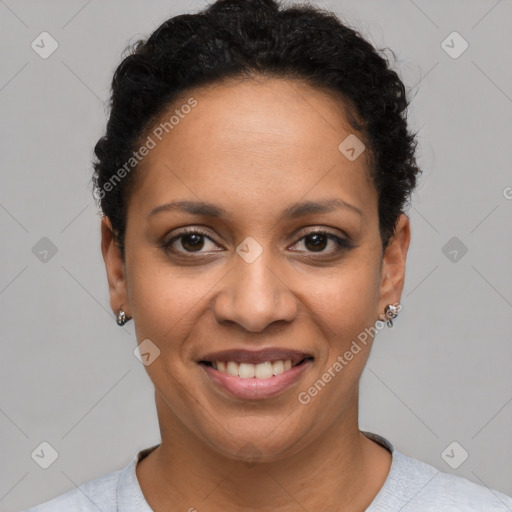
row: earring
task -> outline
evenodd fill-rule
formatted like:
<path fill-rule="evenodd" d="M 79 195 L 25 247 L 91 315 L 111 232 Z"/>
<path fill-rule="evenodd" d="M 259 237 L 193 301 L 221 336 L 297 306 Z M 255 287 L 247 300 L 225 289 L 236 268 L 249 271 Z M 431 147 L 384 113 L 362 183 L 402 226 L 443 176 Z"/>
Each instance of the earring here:
<path fill-rule="evenodd" d="M 389 304 L 385 307 L 384 314 L 386 318 L 383 320 L 385 320 L 388 327 L 393 327 L 393 323 L 392 319 L 396 318 L 400 309 L 401 309 L 401 305 L 400 303 L 397 303 L 393 304 Z"/>
<path fill-rule="evenodd" d="M 129 319 L 127 317 L 125 313 L 122 309 L 120 309 L 116 319 L 118 325 L 120 326 L 124 326 Z"/>

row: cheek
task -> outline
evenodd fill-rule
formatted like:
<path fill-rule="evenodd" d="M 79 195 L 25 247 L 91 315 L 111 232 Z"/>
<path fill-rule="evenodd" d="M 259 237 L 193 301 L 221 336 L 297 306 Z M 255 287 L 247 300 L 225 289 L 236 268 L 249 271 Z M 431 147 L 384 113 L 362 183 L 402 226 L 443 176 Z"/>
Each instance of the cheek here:
<path fill-rule="evenodd" d="M 317 301 L 311 305 L 317 319 L 315 322 L 321 331 L 320 335 L 325 339 L 317 364 L 317 370 L 297 395 L 299 403 L 306 405 L 310 403 L 315 405 L 310 411 L 313 415 L 314 410 L 323 410 L 326 421 L 332 420 L 343 412 L 342 408 L 351 402 L 350 398 L 357 391 L 359 380 L 369 357 L 373 339 L 370 334 L 375 323 L 375 311 L 377 300 L 372 294 L 372 280 L 364 283 L 360 280 L 352 293 L 340 285 L 344 281 L 330 282 L 321 296 L 316 297 Z"/>
<path fill-rule="evenodd" d="M 347 393 L 349 389 L 356 385 L 369 356 L 372 340 L 372 328 L 378 319 L 377 309 L 379 300 L 379 272 L 374 263 L 359 256 L 351 263 L 320 283 L 308 292 L 308 304 L 322 335 L 326 340 L 319 362 L 324 384 L 331 390 L 323 395 L 342 395 Z M 317 387 L 323 388 L 321 382 Z"/>
<path fill-rule="evenodd" d="M 142 335 L 146 331 L 162 336 L 171 330 L 180 329 L 182 324 L 187 322 L 188 317 L 192 316 L 194 307 L 200 305 L 201 299 L 208 291 L 208 284 L 205 280 L 206 274 L 201 275 L 197 268 L 182 268 L 174 267 L 164 261 L 162 256 L 156 256 L 154 250 L 140 250 L 132 253 L 128 269 L 129 283 L 129 299 L 135 323 L 141 330 Z"/>
<path fill-rule="evenodd" d="M 193 344 L 193 334 L 197 332 L 200 319 L 208 315 L 208 301 L 214 287 L 224 273 L 202 270 L 198 266 L 182 267 L 173 266 L 161 256 L 156 256 L 154 251 L 141 249 L 132 253 L 128 271 L 129 279 L 129 296 L 138 344 L 148 339 L 157 346 L 160 352 L 155 364 L 147 365 L 146 369 L 152 380 L 166 386 L 170 384 L 188 381 L 192 377 L 190 371 L 195 369 L 196 364 L 192 359 L 190 351 Z"/>
<path fill-rule="evenodd" d="M 185 285 L 185 279 L 176 271 L 172 271 L 171 267 L 157 262 L 154 254 L 150 257 L 142 251 L 132 256 L 129 292 L 137 343 L 141 343 L 148 339 L 157 347 L 158 351 L 149 344 L 150 352 L 154 358 L 145 368 L 156 389 L 165 395 L 166 399 L 176 407 L 183 408 L 182 415 L 192 406 L 187 404 L 189 380 L 194 376 L 190 371 L 195 365 L 186 355 L 187 342 L 193 329 L 195 308 L 201 306 L 201 298 L 208 289 L 200 284 L 196 286 Z"/>
<path fill-rule="evenodd" d="M 368 325 L 373 325 L 377 318 L 377 310 L 379 299 L 379 274 L 374 262 L 368 261 L 362 257 L 356 256 L 346 266 L 342 266 L 334 273 L 324 279 L 317 281 L 317 286 L 308 288 L 306 302 L 328 332 L 329 338 L 341 344 L 341 349 L 349 336 L 355 336 Z"/>

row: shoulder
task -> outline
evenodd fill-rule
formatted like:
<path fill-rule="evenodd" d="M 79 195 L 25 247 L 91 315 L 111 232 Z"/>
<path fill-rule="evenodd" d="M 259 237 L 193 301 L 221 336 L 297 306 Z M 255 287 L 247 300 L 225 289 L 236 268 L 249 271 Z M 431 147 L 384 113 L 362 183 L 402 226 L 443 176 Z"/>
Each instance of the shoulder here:
<path fill-rule="evenodd" d="M 68 512 L 73 510 L 85 512 L 101 510 L 103 512 L 115 512 L 117 508 L 116 501 L 116 490 L 120 475 L 123 470 L 119 470 L 104 475 L 96 479 L 91 480 L 52 499 L 26 510 L 25 512 Z"/>
<path fill-rule="evenodd" d="M 396 474 L 394 475 L 395 491 L 399 493 L 403 491 L 403 512 L 423 511 L 452 512 L 483 510 L 487 512 L 512 512 L 512 498 L 494 489 L 473 482 L 461 476 L 440 471 L 436 468 L 422 461 L 405 455 L 395 450 L 393 455 L 396 460 Z"/>
<path fill-rule="evenodd" d="M 441 471 L 427 463 L 404 454 L 397 450 L 389 440 L 377 434 L 363 431 L 365 435 L 387 448 L 392 454 L 392 462 L 389 473 L 382 487 L 366 512 L 394 512 L 398 510 L 402 512 L 472 512 L 476 511 L 495 512 L 512 512 L 512 497 L 489 487 L 475 483 L 461 476 Z"/>

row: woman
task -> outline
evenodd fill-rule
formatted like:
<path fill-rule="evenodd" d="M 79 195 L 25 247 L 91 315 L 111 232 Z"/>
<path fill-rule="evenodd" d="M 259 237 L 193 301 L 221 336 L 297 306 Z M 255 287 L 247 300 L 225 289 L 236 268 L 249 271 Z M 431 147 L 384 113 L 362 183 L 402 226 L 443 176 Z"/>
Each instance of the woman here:
<path fill-rule="evenodd" d="M 138 453 L 127 467 L 94 480 L 30 510 L 39 512 L 67 510 L 138 511 L 383 511 L 512 510 L 512 498 L 403 455 L 383 436 L 358 430 L 358 385 L 376 333 L 399 315 L 411 225 L 403 210 L 416 184 L 415 136 L 408 131 L 406 119 L 407 101 L 402 81 L 370 44 L 332 14 L 310 7 L 280 7 L 272 0 L 220 0 L 199 14 L 178 16 L 165 22 L 145 41 L 140 41 L 117 69 L 113 78 L 111 111 L 106 133 L 95 146 L 95 193 L 102 210 L 102 250 L 108 278 L 111 305 L 120 326 L 133 318 L 141 359 L 153 383 L 162 442 Z"/>

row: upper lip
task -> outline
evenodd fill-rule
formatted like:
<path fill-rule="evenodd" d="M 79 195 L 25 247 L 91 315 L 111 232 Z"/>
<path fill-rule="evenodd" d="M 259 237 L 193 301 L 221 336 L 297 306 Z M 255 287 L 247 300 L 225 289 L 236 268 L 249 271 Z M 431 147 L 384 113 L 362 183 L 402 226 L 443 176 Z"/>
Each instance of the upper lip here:
<path fill-rule="evenodd" d="M 301 351 L 270 347 L 258 350 L 236 349 L 232 349 L 209 353 L 200 358 L 199 362 L 208 361 L 206 362 L 221 361 L 231 361 L 256 364 L 270 361 L 285 360 L 291 360 L 294 366 L 306 358 L 312 358 L 312 355 Z"/>

